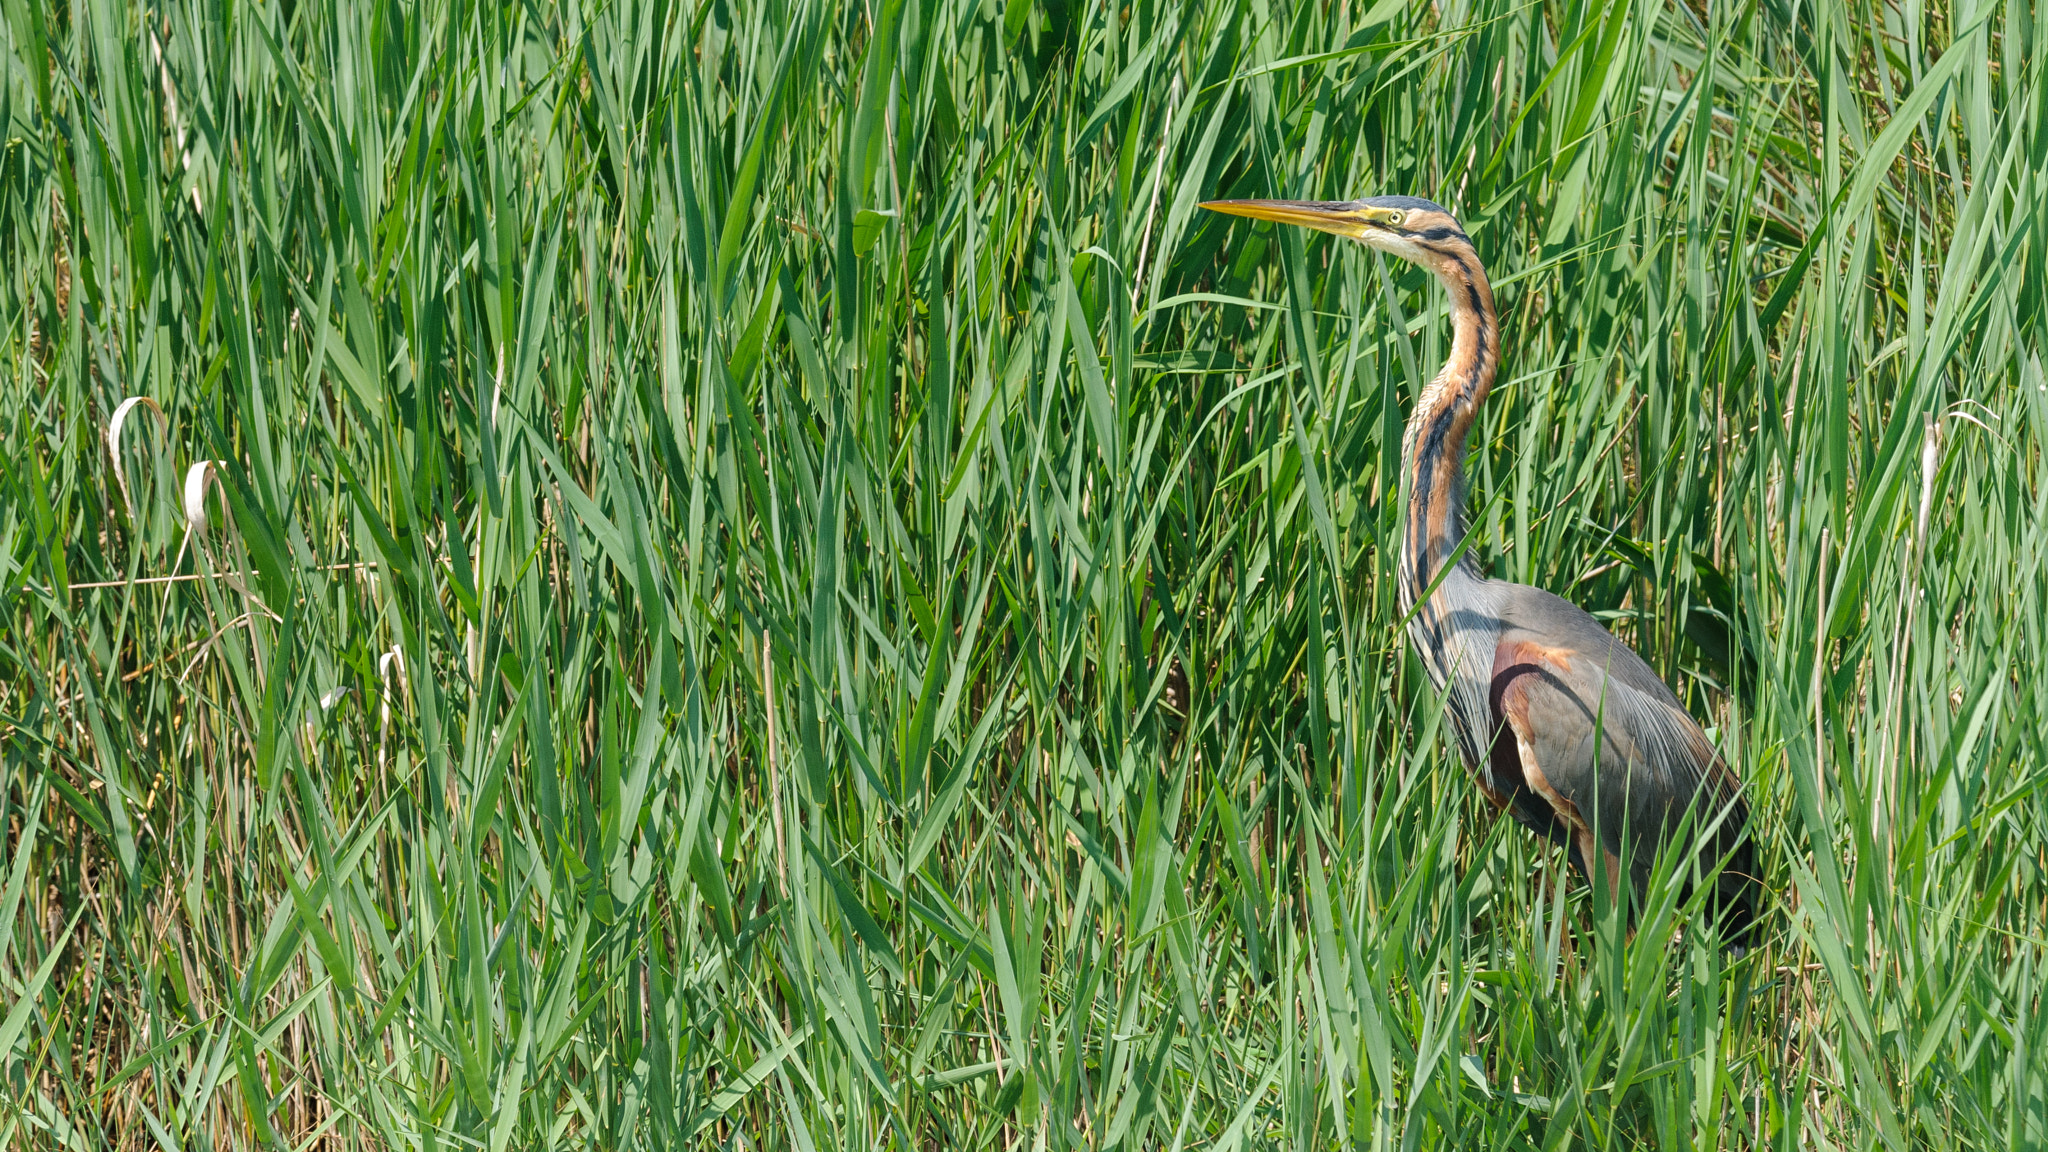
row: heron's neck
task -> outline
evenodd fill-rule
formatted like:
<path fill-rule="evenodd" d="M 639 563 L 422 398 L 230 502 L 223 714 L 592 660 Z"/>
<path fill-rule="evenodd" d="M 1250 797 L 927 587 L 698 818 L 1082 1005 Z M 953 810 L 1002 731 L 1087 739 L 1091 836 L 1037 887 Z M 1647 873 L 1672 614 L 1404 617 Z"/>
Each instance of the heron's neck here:
<path fill-rule="evenodd" d="M 1462 464 L 1468 432 L 1496 374 L 1500 344 L 1493 296 L 1483 268 L 1470 255 L 1441 257 L 1435 269 L 1447 292 L 1454 335 L 1449 358 L 1420 396 L 1405 428 L 1402 463 L 1409 494 L 1404 511 L 1400 549 L 1400 585 L 1404 611 L 1420 600 L 1464 537 Z M 1476 565 L 1468 555 L 1460 565 Z"/>

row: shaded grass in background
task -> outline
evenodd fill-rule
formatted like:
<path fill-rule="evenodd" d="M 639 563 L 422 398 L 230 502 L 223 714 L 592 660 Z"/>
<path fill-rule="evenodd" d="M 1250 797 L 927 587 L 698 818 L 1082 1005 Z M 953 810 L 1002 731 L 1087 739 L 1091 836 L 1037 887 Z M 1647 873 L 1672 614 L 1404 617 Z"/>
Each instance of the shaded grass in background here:
<path fill-rule="evenodd" d="M 1254 1146 L 2011 1147 L 2048 1142 L 2048 855 L 2043 742 L 2045 16 L 2022 5 L 1357 5 L 993 3 L 205 6 L 8 2 L 0 102 L 0 314 L 5 316 L 0 934 L 0 1141 L 11 1147 L 620 1147 L 639 1142 L 767 1147 Z M 1751 783 L 1771 898 L 1769 943 L 1736 962 L 1691 936 L 1664 889 L 1634 941 L 1463 778 L 1398 634 L 1388 539 L 1402 414 L 1447 342 L 1434 286 L 1351 245 L 1197 215 L 1209 196 L 1344 196 L 1431 195 L 1461 214 L 1499 283 L 1508 358 L 1470 462 L 1483 564 L 1594 609 L 1663 671 Z M 209 527 L 187 531 L 186 471 L 200 471 Z"/>

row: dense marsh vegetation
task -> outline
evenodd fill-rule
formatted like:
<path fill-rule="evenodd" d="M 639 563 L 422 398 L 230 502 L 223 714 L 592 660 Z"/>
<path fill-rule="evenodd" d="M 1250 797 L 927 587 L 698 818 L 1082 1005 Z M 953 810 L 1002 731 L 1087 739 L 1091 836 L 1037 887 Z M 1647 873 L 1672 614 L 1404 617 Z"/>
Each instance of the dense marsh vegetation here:
<path fill-rule="evenodd" d="M 228 4 L 7 0 L 0 66 L 0 742 L 0 1144 L 10 1148 L 623 1148 L 2030 1147 L 2048 1140 L 2048 795 L 2043 795 L 2048 293 L 2048 14 L 2024 4 L 1755 0 L 1749 4 L 988 0 Z M 1209 196 L 1336 198 L 1391 192 L 1429 195 L 1461 214 L 1499 284 L 1507 361 L 1468 462 L 1483 565 L 1594 609 L 1665 674 L 1750 784 L 1770 898 L 1765 945 L 1736 960 L 1702 944 L 1665 888 L 1634 936 L 1466 781 L 1399 632 L 1388 542 L 1402 414 L 1447 340 L 1435 286 L 1357 246 L 1198 213 Z"/>

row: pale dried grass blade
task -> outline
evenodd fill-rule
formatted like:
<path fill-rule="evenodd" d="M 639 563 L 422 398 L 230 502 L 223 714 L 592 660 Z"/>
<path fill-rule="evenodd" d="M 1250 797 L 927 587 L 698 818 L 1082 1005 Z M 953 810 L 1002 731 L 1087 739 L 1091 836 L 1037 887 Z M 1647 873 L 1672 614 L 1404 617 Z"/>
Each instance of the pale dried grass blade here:
<path fill-rule="evenodd" d="M 208 490 L 218 482 L 218 461 L 203 460 L 195 463 L 187 470 L 183 485 L 183 512 L 190 533 L 204 533 L 210 525 L 205 503 Z"/>
<path fill-rule="evenodd" d="M 130 396 L 118 404 L 108 422 L 105 435 L 115 477 L 131 520 L 136 516 L 131 493 L 126 477 L 126 469 L 121 447 L 121 434 L 130 415 L 138 406 L 145 407 L 154 414 L 160 434 L 168 434 L 168 420 L 161 408 L 153 399 L 145 396 Z"/>

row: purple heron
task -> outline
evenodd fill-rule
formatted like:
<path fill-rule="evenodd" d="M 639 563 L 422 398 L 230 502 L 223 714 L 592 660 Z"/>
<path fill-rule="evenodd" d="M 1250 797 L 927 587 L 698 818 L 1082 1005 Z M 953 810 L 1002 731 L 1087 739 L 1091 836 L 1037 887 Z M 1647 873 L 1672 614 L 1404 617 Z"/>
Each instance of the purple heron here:
<path fill-rule="evenodd" d="M 1591 881 L 1603 876 L 1617 894 L 1624 871 L 1637 894 L 1644 892 L 1659 847 L 1693 827 L 1702 875 L 1722 864 L 1706 902 L 1730 944 L 1747 945 L 1755 922 L 1758 883 L 1741 784 L 1675 695 L 1642 659 L 1585 611 L 1546 590 L 1487 578 L 1462 550 L 1466 438 L 1499 368 L 1500 338 L 1491 286 L 1473 245 L 1457 220 L 1437 203 L 1415 197 L 1389 196 L 1356 201 L 1217 200 L 1201 206 L 1220 213 L 1296 225 L 1353 239 L 1434 272 L 1446 291 L 1453 333 L 1450 357 L 1421 393 L 1405 426 L 1401 468 L 1407 495 L 1400 519 L 1398 585 L 1410 643 L 1444 702 L 1462 759 L 1485 795 L 1526 827 L 1565 848 L 1574 866 Z"/>

